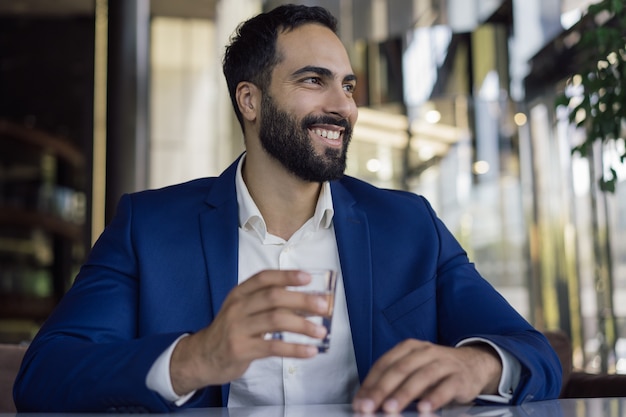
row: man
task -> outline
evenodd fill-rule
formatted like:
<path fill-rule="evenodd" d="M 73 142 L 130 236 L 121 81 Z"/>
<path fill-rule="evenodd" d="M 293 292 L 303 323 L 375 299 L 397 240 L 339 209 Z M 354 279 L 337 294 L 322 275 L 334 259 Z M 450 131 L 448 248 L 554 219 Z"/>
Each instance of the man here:
<path fill-rule="evenodd" d="M 351 402 L 356 412 L 398 412 L 415 400 L 423 413 L 454 402 L 488 401 L 512 403 L 556 397 L 560 390 L 560 364 L 544 337 L 519 316 L 478 273 L 424 199 L 408 192 L 381 190 L 343 175 L 350 136 L 358 114 L 352 95 L 357 83 L 345 49 L 335 33 L 335 19 L 323 9 L 283 5 L 240 26 L 225 54 L 224 69 L 234 108 L 243 129 L 246 153 L 217 178 L 201 179 L 177 186 L 123 196 L 115 218 L 103 233 L 73 285 L 30 346 L 13 392 L 19 411 L 166 411 L 189 407 Z M 319 354 L 314 347 L 265 338 L 270 332 L 289 331 L 322 338 L 326 331 L 303 318 L 301 313 L 319 314 L 329 308 L 325 301 L 317 296 L 287 291 L 286 286 L 302 285 L 311 278 L 299 269 L 319 266 L 340 271 L 330 350 Z"/>

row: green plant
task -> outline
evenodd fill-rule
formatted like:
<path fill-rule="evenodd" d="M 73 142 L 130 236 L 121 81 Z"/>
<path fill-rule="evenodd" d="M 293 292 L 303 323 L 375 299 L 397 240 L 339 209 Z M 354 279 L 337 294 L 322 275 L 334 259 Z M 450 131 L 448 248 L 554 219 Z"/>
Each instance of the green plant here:
<path fill-rule="evenodd" d="M 572 149 L 572 153 L 579 152 L 584 158 L 592 155 L 593 144 L 597 141 L 614 146 L 619 153 L 619 163 L 624 164 L 626 160 L 626 142 L 623 132 L 623 127 L 626 123 L 626 6 L 623 0 L 603 0 L 588 7 L 586 20 L 593 23 L 583 30 L 581 38 L 576 47 L 582 58 L 577 70 L 567 79 L 565 92 L 557 98 L 555 106 L 565 105 L 570 108 L 569 118 L 570 122 L 586 129 L 586 139 Z M 599 180 L 600 189 L 614 193 L 617 180 L 617 173 L 614 163 L 609 163 Z"/>

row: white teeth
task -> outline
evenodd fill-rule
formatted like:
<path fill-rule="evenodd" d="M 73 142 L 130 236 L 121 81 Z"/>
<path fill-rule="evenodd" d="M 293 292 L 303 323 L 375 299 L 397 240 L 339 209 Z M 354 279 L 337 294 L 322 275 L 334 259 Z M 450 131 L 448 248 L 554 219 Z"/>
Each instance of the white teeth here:
<path fill-rule="evenodd" d="M 339 138 L 340 134 L 338 131 L 330 131 L 324 130 L 317 128 L 319 129 L 315 129 L 315 133 L 320 136 L 325 137 L 323 138 L 333 139 L 335 140 Z"/>

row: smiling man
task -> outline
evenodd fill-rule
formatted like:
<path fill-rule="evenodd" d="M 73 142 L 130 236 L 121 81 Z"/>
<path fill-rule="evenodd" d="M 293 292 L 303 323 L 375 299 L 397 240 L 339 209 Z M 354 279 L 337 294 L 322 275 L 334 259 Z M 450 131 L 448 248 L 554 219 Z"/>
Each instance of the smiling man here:
<path fill-rule="evenodd" d="M 282 6 L 241 24 L 225 52 L 224 71 L 235 111 L 244 133 L 246 151 L 221 176 L 123 196 L 115 217 L 99 239 L 73 285 L 30 346 L 13 390 L 19 411 L 168 411 L 191 407 L 324 403 L 351 403 L 356 412 L 397 412 L 416 400 L 418 410 L 426 412 L 453 402 L 477 401 L 512 404 L 556 397 L 560 390 L 560 363 L 544 337 L 534 329 L 482 278 L 424 198 L 407 192 L 379 189 L 344 174 L 348 147 L 358 111 L 352 96 L 357 83 L 346 51 L 335 32 L 336 20 L 322 7 Z M 302 316 L 326 313 L 329 306 L 323 297 L 286 290 L 309 281 L 305 268 L 335 269 L 338 273 L 330 350 L 320 354 L 315 347 L 265 337 L 273 332 L 288 331 L 322 339 L 327 331 Z"/>

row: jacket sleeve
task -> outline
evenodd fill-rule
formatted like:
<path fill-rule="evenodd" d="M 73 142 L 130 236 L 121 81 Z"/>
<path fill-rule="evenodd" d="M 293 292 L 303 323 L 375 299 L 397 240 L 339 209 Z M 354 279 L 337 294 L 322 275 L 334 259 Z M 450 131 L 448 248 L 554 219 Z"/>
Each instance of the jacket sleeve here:
<path fill-rule="evenodd" d="M 559 359 L 544 335 L 535 329 L 478 273 L 473 264 L 467 260 L 467 256 L 453 236 L 436 216 L 427 204 L 436 227 L 439 240 L 438 280 L 437 284 L 438 326 L 439 337 L 444 344 L 455 345 L 464 338 L 477 337 L 487 339 L 519 360 L 521 367 L 520 380 L 511 400 L 511 404 L 519 404 L 527 401 L 557 398 L 560 392 L 562 371 Z"/>
<path fill-rule="evenodd" d="M 121 200 L 115 217 L 97 242 L 71 288 L 45 323 L 27 351 L 14 386 L 14 399 L 18 410 L 22 412 L 115 411 L 168 411 L 173 407 L 155 393 L 146 388 L 145 378 L 153 362 L 181 333 L 156 334 L 138 338 L 139 270 L 133 246 L 131 197 L 125 195 Z"/>

